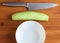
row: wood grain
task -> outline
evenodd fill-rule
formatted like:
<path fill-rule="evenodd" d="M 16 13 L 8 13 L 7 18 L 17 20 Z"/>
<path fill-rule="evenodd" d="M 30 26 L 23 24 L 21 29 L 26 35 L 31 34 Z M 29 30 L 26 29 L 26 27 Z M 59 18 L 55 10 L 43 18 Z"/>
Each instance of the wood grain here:
<path fill-rule="evenodd" d="M 36 10 L 34 11 L 46 13 L 49 17 L 49 21 L 46 22 L 38 21 L 37 22 L 41 23 L 44 27 L 46 31 L 46 38 L 45 43 L 60 43 L 60 0 L 0 0 L 0 43 L 16 43 L 15 37 L 15 33 L 16 29 L 20 23 L 21 25 L 21 23 L 25 21 L 12 21 L 11 19 L 11 15 L 17 12 L 27 11 L 28 10 L 24 7 L 10 7 L 2 6 L 2 2 L 9 1 L 14 1 L 19 2 L 17 1 L 22 2 L 50 2 L 57 3 L 59 5 L 56 7 L 44 10 Z"/>

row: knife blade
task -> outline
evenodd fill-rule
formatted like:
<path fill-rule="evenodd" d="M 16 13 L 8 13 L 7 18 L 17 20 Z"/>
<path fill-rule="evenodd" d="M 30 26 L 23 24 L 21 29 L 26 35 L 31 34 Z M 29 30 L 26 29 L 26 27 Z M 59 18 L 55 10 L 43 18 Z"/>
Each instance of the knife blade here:
<path fill-rule="evenodd" d="M 46 9 L 50 8 L 55 7 L 58 5 L 54 3 L 29 3 L 17 2 L 5 2 L 1 5 L 8 6 L 24 6 L 28 8 L 30 10 L 35 10 L 42 9 Z"/>

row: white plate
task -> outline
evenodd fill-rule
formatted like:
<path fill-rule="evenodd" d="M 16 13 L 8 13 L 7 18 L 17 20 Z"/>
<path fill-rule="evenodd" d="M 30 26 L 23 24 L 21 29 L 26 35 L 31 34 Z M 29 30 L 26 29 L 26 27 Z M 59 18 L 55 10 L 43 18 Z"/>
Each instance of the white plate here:
<path fill-rule="evenodd" d="M 44 43 L 46 35 L 45 31 L 42 25 L 39 23 L 35 21 L 28 21 L 24 22 L 20 25 L 18 27 L 16 31 L 16 35 L 15 33 L 17 43 Z"/>

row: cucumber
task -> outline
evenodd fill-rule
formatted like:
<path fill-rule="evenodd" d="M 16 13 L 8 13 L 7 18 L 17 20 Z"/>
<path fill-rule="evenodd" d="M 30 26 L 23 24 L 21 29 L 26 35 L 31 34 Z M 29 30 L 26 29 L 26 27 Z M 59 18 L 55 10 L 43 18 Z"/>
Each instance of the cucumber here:
<path fill-rule="evenodd" d="M 13 14 L 12 15 L 12 20 L 37 20 L 44 21 L 48 21 L 49 20 L 49 16 L 43 13 L 32 11 L 28 11 L 24 12 L 21 12 Z"/>

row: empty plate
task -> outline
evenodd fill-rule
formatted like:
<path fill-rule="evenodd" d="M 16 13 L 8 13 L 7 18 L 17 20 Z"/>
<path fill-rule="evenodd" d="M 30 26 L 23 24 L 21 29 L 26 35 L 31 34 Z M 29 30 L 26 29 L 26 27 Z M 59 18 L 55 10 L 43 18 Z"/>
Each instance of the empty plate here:
<path fill-rule="evenodd" d="M 44 43 L 46 36 L 45 30 L 44 30 L 43 26 L 39 23 L 35 21 L 26 21 L 24 22 L 18 26 L 17 30 L 16 31 L 16 35 L 15 33 L 17 43 Z"/>

